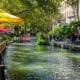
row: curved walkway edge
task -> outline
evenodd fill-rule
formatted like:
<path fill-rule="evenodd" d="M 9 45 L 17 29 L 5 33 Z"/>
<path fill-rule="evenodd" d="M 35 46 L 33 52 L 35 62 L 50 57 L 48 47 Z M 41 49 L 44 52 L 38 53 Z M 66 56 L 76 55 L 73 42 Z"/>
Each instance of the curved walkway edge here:
<path fill-rule="evenodd" d="M 64 41 L 53 41 L 52 39 L 51 44 L 54 44 L 52 45 L 58 47 L 71 50 L 76 51 L 80 51 L 80 45 L 68 43 Z"/>

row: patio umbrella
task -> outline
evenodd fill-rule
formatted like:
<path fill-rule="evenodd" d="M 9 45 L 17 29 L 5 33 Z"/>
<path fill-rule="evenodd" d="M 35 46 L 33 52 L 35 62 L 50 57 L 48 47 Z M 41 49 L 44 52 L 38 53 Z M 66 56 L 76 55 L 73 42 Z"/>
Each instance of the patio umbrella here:
<path fill-rule="evenodd" d="M 0 11 L 0 23 L 10 22 L 8 23 L 12 22 L 13 23 L 18 23 L 23 21 L 23 19 L 21 19 L 21 18 L 8 13 L 4 12 L 5 11 Z"/>
<path fill-rule="evenodd" d="M 0 33 L 7 33 L 11 32 L 9 29 L 5 28 L 0 28 Z"/>

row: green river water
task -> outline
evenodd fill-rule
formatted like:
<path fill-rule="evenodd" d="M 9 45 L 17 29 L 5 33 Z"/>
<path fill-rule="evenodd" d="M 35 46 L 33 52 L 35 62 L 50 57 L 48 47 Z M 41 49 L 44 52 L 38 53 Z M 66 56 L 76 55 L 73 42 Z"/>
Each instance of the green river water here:
<path fill-rule="evenodd" d="M 7 69 L 10 79 L 11 80 L 80 80 L 80 52 L 72 52 L 65 49 L 62 49 L 50 46 L 41 46 L 35 45 L 35 42 L 29 42 L 25 43 L 12 43 L 8 46 L 7 47 L 5 54 L 5 62 Z"/>

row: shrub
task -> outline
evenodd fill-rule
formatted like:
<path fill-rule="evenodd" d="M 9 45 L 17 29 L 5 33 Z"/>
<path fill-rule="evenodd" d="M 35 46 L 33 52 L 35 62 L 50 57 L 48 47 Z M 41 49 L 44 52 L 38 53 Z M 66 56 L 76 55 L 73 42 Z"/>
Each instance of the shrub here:
<path fill-rule="evenodd" d="M 41 39 L 40 38 L 37 42 L 38 45 L 47 45 L 47 40 Z"/>
<path fill-rule="evenodd" d="M 35 42 L 39 45 L 46 45 L 47 44 L 47 40 L 46 35 L 45 33 L 38 32 L 40 33 L 37 33 L 36 38 L 37 36 L 37 42 Z"/>
<path fill-rule="evenodd" d="M 0 36 L 3 40 L 10 39 L 12 38 L 8 35 L 6 34 L 0 34 Z"/>
<path fill-rule="evenodd" d="M 61 26 L 55 27 L 54 30 L 50 31 L 49 34 L 53 34 L 54 37 L 54 34 L 56 38 L 58 34 L 59 37 L 58 40 L 63 40 L 67 38 L 70 34 L 76 32 L 74 33 L 78 33 L 78 27 L 80 27 L 80 21 L 78 21 L 74 22 L 76 21 L 69 23 L 71 24 L 66 24 Z"/>
<path fill-rule="evenodd" d="M 66 25 L 56 27 L 55 29 L 48 33 L 51 34 L 60 36 L 59 39 L 62 40 L 66 39 L 68 35 L 72 33 L 73 32 L 75 32 L 75 28 L 69 24 L 64 24 Z"/>

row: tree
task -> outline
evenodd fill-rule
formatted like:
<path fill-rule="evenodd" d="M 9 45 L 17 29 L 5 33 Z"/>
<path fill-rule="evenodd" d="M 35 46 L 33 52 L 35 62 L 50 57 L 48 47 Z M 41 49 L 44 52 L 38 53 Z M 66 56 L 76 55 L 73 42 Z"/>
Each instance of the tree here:
<path fill-rule="evenodd" d="M 0 4 L 0 8 L 5 10 L 13 14 L 21 17 L 25 20 L 26 25 L 27 27 L 27 25 L 31 27 L 28 28 L 34 28 L 32 26 L 35 26 L 38 30 L 39 28 L 43 30 L 44 31 L 48 31 L 46 30 L 50 27 L 48 26 L 52 26 L 52 22 L 53 24 L 52 19 L 55 18 L 58 14 L 58 7 L 60 6 L 60 2 L 63 0 L 13 0 L 15 1 L 11 0 L 8 0 L 4 1 L 6 0 L 1 0 Z M 28 25 L 29 23 L 30 25 Z"/>
<path fill-rule="evenodd" d="M 67 4 L 68 4 L 72 7 L 74 14 L 74 15 L 77 20 L 79 20 L 79 0 L 67 0 Z"/>

